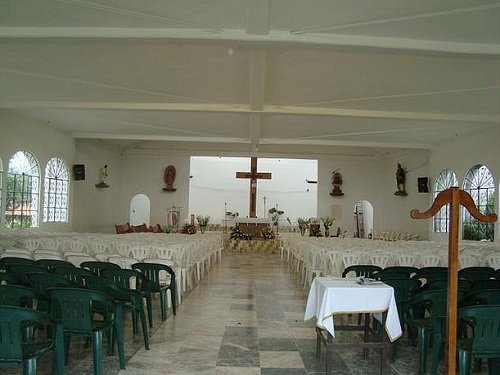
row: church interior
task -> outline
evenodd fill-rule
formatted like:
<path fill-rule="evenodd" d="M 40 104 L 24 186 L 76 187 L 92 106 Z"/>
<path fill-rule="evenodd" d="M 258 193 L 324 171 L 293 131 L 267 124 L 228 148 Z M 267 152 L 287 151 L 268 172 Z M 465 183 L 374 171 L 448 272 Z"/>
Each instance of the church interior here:
<path fill-rule="evenodd" d="M 38 360 L 38 369 L 2 368 L 7 360 L 0 355 L 0 373 L 159 375 L 380 374 L 454 374 L 456 363 L 449 359 L 465 338 L 449 336 L 447 325 L 423 327 L 400 302 L 396 286 L 384 281 L 392 297 L 385 307 L 388 323 L 396 306 L 399 331 L 378 349 L 363 350 L 361 333 L 335 333 L 320 323 L 320 311 L 313 310 L 312 292 L 334 279 L 364 276 L 381 281 L 386 267 L 411 267 L 406 279 L 420 280 L 419 291 L 440 290 L 444 299 L 459 298 L 456 311 L 487 302 L 470 297 L 477 289 L 500 289 L 500 225 L 496 219 L 500 198 L 500 2 L 495 0 L 400 0 L 396 2 L 325 0 L 320 1 L 264 0 L 164 1 L 154 0 L 18 0 L 0 2 L 0 289 L 0 316 L 5 316 L 9 284 L 37 290 L 38 309 L 49 313 L 57 293 L 40 289 L 33 273 L 53 274 L 56 267 L 74 288 L 87 289 L 105 271 L 87 265 L 88 275 L 68 276 L 69 265 L 80 270 L 82 262 L 100 262 L 135 271 L 134 294 L 140 289 L 139 307 L 126 303 L 123 320 L 112 318 L 118 348 L 112 356 L 105 353 L 110 346 L 105 338 L 101 358 L 85 338 L 72 338 L 67 361 L 58 333 L 36 332 L 53 345 Z M 473 202 L 453 212 L 451 203 L 420 221 L 412 210 L 427 211 L 441 193 L 454 190 L 470 194 Z M 162 265 L 161 293 L 150 296 L 142 267 L 146 264 Z M 331 310 L 327 322 L 357 324 L 359 314 L 333 316 Z M 500 363 L 483 361 L 483 366 L 472 365 L 472 373 L 485 374 Z M 375 266 L 370 273 L 344 272 L 354 265 Z M 428 267 L 442 273 L 433 289 Z M 334 341 L 320 351 L 320 333 Z M 344 336 L 361 347 L 340 348 Z M 413 330 L 435 341 L 429 346 Z M 63 261 L 57 266 L 39 260 Z"/>

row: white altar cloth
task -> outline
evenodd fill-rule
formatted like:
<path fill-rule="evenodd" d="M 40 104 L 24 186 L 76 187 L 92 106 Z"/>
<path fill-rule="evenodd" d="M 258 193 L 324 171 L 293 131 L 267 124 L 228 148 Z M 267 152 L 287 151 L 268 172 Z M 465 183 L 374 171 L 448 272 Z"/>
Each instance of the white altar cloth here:
<path fill-rule="evenodd" d="M 239 217 L 235 219 L 235 223 L 238 224 L 266 224 L 271 225 L 272 223 L 271 219 L 267 218 L 241 218 Z"/>
<path fill-rule="evenodd" d="M 318 325 L 325 327 L 328 332 L 335 336 L 333 315 L 341 313 L 379 313 L 387 311 L 387 317 L 385 326 L 389 339 L 393 341 L 400 337 L 402 334 L 393 288 L 385 284 L 365 285 L 361 285 L 357 283 L 357 279 L 336 278 L 326 277 L 316 277 L 313 281 L 309 294 L 304 319 L 306 321 L 316 316 Z"/>

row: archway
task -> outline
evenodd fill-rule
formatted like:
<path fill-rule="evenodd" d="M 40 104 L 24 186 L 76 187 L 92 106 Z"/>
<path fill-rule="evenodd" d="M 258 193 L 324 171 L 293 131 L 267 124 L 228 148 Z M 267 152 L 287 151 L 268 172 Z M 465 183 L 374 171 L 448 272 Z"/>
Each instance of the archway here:
<path fill-rule="evenodd" d="M 361 200 L 357 201 L 354 207 L 355 233 L 354 237 L 363 238 L 372 238 L 373 234 L 373 205 L 369 201 Z"/>
<path fill-rule="evenodd" d="M 131 200 L 130 204 L 130 208 L 129 221 L 131 225 L 140 225 L 144 223 L 149 226 L 150 224 L 150 199 L 146 195 L 142 194 L 136 194 Z"/>

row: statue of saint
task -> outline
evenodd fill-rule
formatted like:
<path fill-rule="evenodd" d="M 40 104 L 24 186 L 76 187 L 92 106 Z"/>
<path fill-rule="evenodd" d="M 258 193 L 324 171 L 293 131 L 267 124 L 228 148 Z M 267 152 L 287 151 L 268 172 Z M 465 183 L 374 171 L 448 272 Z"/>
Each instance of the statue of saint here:
<path fill-rule="evenodd" d="M 394 194 L 398 196 L 406 196 L 407 194 L 405 190 L 405 178 L 406 180 L 405 172 L 400 163 L 398 163 L 397 168 L 396 174 L 397 190 Z"/>
<path fill-rule="evenodd" d="M 106 188 L 110 186 L 106 183 L 106 177 L 107 179 L 108 175 L 107 165 L 104 165 L 101 169 L 99 175 L 99 183 L 95 185 L 96 187 L 101 188 Z"/>
<path fill-rule="evenodd" d="M 163 188 L 164 191 L 168 191 L 172 192 L 177 190 L 173 186 L 176 174 L 176 170 L 174 166 L 173 165 L 169 165 L 165 170 L 164 175 L 164 181 L 167 187 Z"/>

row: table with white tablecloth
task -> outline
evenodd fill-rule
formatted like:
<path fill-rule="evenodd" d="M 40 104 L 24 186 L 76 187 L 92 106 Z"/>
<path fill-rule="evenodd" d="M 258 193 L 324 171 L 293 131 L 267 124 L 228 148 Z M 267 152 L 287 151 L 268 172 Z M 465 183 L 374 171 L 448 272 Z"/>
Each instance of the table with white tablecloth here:
<path fill-rule="evenodd" d="M 369 285 L 360 285 L 356 279 L 323 277 L 316 277 L 312 283 L 308 298 L 304 319 L 307 320 L 316 317 L 318 325 L 322 326 L 333 336 L 335 336 L 334 315 L 342 313 L 378 313 L 387 312 L 385 327 L 389 339 L 393 341 L 400 337 L 402 333 L 393 288 L 385 284 L 381 283 Z"/>

